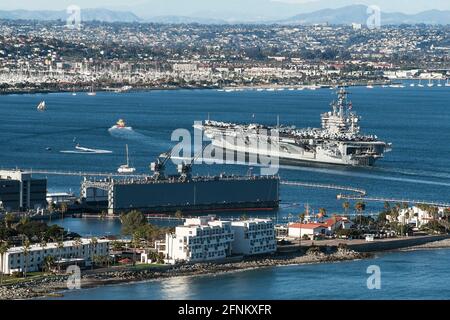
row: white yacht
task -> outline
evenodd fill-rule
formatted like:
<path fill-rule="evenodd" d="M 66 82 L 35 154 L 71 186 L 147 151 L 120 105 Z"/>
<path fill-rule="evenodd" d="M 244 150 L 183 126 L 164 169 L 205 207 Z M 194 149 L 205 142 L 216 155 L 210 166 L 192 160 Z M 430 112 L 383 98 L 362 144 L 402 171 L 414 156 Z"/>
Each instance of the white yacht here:
<path fill-rule="evenodd" d="M 136 169 L 132 167 L 131 168 L 129 164 L 129 160 L 128 143 L 126 146 L 126 155 L 127 163 L 123 165 L 120 166 L 117 171 L 119 172 L 117 173 L 121 173 L 128 174 L 133 173 L 137 170 Z"/>
<path fill-rule="evenodd" d="M 93 85 L 92 85 L 89 92 L 86 94 L 89 96 L 96 96 L 96 91 L 95 93 L 94 89 Z"/>

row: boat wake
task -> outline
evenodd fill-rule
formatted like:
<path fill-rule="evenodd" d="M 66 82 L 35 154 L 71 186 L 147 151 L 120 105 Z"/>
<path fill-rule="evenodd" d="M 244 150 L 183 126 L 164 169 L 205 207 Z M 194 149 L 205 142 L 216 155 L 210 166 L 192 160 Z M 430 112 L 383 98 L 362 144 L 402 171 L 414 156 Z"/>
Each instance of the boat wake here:
<path fill-rule="evenodd" d="M 282 165 L 280 168 L 285 169 L 300 171 L 315 172 L 334 175 L 338 175 L 342 176 L 359 178 L 389 181 L 411 183 L 415 184 L 434 185 L 439 186 L 450 187 L 450 182 L 442 182 L 429 180 L 409 178 L 403 177 L 396 177 L 376 174 L 370 173 L 357 172 L 353 172 L 349 170 L 339 170 L 323 168 L 307 167 L 298 167 Z"/>
<path fill-rule="evenodd" d="M 141 141 L 149 138 L 146 136 L 133 130 L 133 128 L 129 127 L 122 128 L 118 128 L 114 126 L 114 127 L 109 128 L 108 131 L 110 135 L 116 138 L 128 140 Z"/>
<path fill-rule="evenodd" d="M 109 150 L 95 149 L 87 148 L 79 146 L 76 146 L 75 150 L 66 150 L 60 151 L 60 153 L 71 154 L 112 154 L 113 152 Z"/>
<path fill-rule="evenodd" d="M 68 154 L 111 154 L 114 152 L 107 150 L 100 150 L 89 152 L 85 151 L 67 150 L 63 150 L 59 152 L 61 153 Z"/>

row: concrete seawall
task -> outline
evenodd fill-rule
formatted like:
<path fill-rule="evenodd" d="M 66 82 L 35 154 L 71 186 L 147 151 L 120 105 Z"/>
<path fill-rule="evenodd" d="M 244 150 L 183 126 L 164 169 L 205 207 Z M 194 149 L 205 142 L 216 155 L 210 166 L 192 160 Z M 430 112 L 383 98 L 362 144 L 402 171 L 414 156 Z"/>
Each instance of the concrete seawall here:
<path fill-rule="evenodd" d="M 300 251 L 300 247 L 304 250 L 313 245 L 320 247 L 322 252 L 330 253 L 335 252 L 340 244 L 346 245 L 348 249 L 363 253 L 387 251 L 422 245 L 433 242 L 440 241 L 446 239 L 450 239 L 450 235 L 437 235 L 433 236 L 415 236 L 403 238 L 397 238 L 377 240 L 371 242 L 367 242 L 364 240 L 341 240 L 333 239 L 335 240 L 312 241 L 302 241 L 302 245 L 294 244 L 283 246 L 278 246 L 278 253 L 291 253 Z"/>
<path fill-rule="evenodd" d="M 439 241 L 450 238 L 450 236 L 446 235 L 441 235 L 439 236 L 425 236 L 404 238 L 400 239 L 396 239 L 392 241 L 378 241 L 362 243 L 354 244 L 348 244 L 348 248 L 355 251 L 360 252 L 373 252 L 394 250 L 426 244 L 427 243 Z"/>

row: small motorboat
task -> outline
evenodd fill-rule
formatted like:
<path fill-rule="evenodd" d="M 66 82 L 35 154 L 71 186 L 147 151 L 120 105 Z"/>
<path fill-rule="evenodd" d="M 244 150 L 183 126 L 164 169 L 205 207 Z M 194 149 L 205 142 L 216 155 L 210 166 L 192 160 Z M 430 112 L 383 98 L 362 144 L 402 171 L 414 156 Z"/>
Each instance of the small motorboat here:
<path fill-rule="evenodd" d="M 39 111 L 45 111 L 46 109 L 46 105 L 45 101 L 42 101 L 38 104 L 37 109 Z"/>
<path fill-rule="evenodd" d="M 129 127 L 125 124 L 127 123 L 122 119 L 119 119 L 116 123 L 111 129 L 127 130 L 125 129 L 131 130 L 132 128 L 133 127 Z"/>

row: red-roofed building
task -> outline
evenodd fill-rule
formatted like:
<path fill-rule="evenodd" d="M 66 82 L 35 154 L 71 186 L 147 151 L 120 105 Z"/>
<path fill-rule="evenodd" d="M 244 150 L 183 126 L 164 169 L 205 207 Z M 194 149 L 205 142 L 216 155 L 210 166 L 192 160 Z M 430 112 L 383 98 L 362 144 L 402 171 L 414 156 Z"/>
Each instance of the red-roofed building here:
<path fill-rule="evenodd" d="M 290 225 L 289 223 L 288 235 L 289 237 L 298 238 L 302 237 L 306 235 L 311 238 L 312 238 L 316 235 L 325 234 L 327 228 L 324 224 L 320 223 L 291 223 Z"/>
<path fill-rule="evenodd" d="M 331 218 L 326 220 L 323 224 L 329 231 L 333 232 L 338 229 L 347 229 L 352 228 L 353 224 L 348 218 L 339 216 L 335 216 Z"/>

